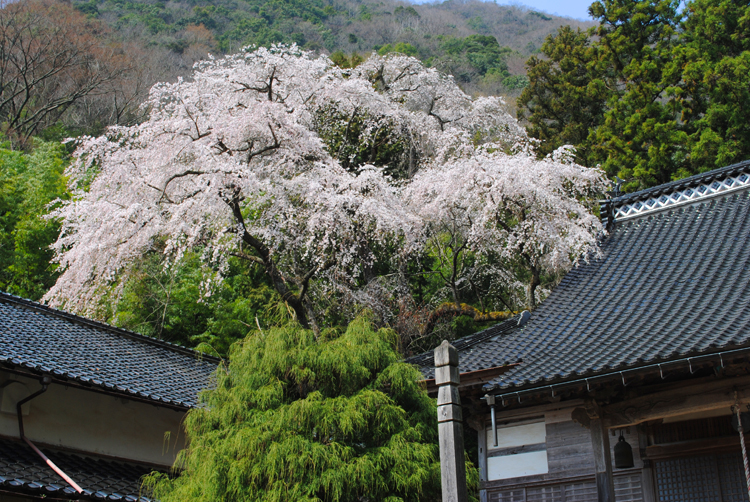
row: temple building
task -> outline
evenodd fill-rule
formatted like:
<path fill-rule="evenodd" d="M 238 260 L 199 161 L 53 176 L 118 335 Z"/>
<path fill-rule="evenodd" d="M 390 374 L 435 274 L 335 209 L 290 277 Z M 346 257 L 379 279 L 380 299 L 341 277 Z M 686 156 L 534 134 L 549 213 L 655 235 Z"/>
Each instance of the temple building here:
<path fill-rule="evenodd" d="M 603 203 L 601 214 L 608 232 L 601 242 L 601 257 L 594 256 L 568 273 L 538 309 L 454 342 L 459 353 L 460 393 L 465 421 L 477 432 L 482 501 L 502 502 L 643 501 L 748 501 L 748 494 L 739 429 L 750 425 L 750 161 L 635 193 L 618 196 Z M 432 353 L 409 359 L 421 366 L 429 387 L 434 375 Z"/>

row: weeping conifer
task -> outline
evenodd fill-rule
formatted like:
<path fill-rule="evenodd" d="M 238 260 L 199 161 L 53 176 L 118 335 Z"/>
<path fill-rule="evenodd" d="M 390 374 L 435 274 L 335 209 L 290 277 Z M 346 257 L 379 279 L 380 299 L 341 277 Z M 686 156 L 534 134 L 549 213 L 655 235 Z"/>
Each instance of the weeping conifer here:
<path fill-rule="evenodd" d="M 382 501 L 439 500 L 440 476 L 435 403 L 418 384 L 420 373 L 412 366 L 402 363 L 396 349 L 397 335 L 388 329 L 375 331 L 364 317 L 353 321 L 344 333 L 325 332 L 319 337 L 295 324 L 255 332 L 233 347 L 228 367 L 218 368 L 215 388 L 202 394 L 202 406 L 189 412 L 185 424 L 190 446 L 180 454 L 177 467 L 183 472 L 172 480 L 155 474 L 145 483 L 161 501 Z M 468 464 L 471 479 L 476 482 L 476 470 Z"/>

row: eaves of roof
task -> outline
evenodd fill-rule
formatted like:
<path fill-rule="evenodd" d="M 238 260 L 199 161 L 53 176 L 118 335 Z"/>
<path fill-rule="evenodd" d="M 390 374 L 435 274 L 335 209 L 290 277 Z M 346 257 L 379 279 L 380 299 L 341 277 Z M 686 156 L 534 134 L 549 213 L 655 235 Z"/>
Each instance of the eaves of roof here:
<path fill-rule="evenodd" d="M 516 331 L 520 331 L 523 325 L 529 317 L 529 313 L 525 311 L 489 328 L 452 342 L 459 354 L 459 368 L 462 375 L 472 374 L 471 378 L 478 378 L 492 371 L 514 363 L 516 361 L 499 360 L 491 350 L 486 350 L 486 345 L 496 343 L 500 339 Z M 404 362 L 416 365 L 422 373 L 426 382 L 434 380 L 434 351 L 430 351 L 407 358 Z M 507 370 L 503 369 L 498 374 Z"/>
<path fill-rule="evenodd" d="M 12 371 L 34 375 L 48 375 L 56 381 L 150 402 L 179 409 L 186 409 L 196 405 L 198 392 L 209 385 L 210 378 L 220 360 L 192 350 L 45 306 L 37 303 L 0 292 L 0 362 Z"/>

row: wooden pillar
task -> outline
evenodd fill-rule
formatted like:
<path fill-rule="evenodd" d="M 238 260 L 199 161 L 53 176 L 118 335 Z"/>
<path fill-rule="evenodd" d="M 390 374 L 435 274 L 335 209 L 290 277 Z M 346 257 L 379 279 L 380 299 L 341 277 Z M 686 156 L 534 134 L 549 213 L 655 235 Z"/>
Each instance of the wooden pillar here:
<path fill-rule="evenodd" d="M 656 490 L 652 465 L 652 461 L 646 456 L 646 449 L 648 445 L 648 437 L 644 425 L 641 424 L 637 426 L 637 430 L 639 443 L 639 454 L 643 463 L 643 467 L 641 472 L 642 478 L 642 488 L 643 502 L 656 502 Z"/>
<path fill-rule="evenodd" d="M 593 451 L 595 467 L 598 502 L 615 502 L 615 497 L 610 445 L 608 430 L 604 425 L 601 418 L 597 417 L 590 420 L 590 429 Z"/>
<path fill-rule="evenodd" d="M 468 502 L 468 495 L 466 481 L 462 419 L 462 414 L 458 389 L 459 380 L 458 353 L 456 349 L 446 341 L 434 350 L 435 370 L 435 382 L 438 387 L 438 420 L 440 459 L 441 463 L 442 502 Z"/>
<path fill-rule="evenodd" d="M 486 428 L 484 422 L 482 422 L 482 426 L 478 433 L 478 455 L 480 487 L 479 496 L 480 494 L 480 502 L 488 502 L 487 495 L 487 490 L 482 485 L 487 482 L 487 454 L 486 449 L 487 445 Z"/>

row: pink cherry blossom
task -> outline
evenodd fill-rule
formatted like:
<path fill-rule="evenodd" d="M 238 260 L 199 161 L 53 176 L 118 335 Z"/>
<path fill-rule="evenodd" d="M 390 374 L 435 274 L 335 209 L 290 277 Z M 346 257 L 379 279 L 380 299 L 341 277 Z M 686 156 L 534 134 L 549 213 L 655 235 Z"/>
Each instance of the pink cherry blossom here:
<path fill-rule="evenodd" d="M 50 215 L 62 219 L 62 233 L 53 248 L 64 272 L 45 298 L 52 305 L 87 314 L 104 295 L 121 286 L 123 272 L 134 259 L 157 248 L 173 264 L 188 249 L 204 248 L 204 260 L 219 272 L 201 285 L 208 295 L 232 254 L 260 264 L 302 323 L 316 328 L 318 315 L 309 289 L 348 291 L 352 301 L 362 301 L 362 273 L 374 262 L 373 244 L 400 243 L 393 262 L 405 261 L 451 224 L 459 227 L 467 248 L 478 254 L 498 253 L 504 259 L 527 254 L 529 266 L 542 271 L 566 271 L 586 250 L 595 249 L 600 225 L 580 201 L 603 187 L 602 172 L 573 164 L 563 155 L 538 161 L 521 126 L 505 111 L 501 98 L 469 98 L 451 79 L 407 56 L 373 57 L 352 71 L 341 71 L 326 58 L 286 46 L 273 46 L 197 63 L 191 78 L 155 85 L 143 107 L 149 113 L 146 122 L 129 127 L 112 127 L 103 136 L 78 138 L 74 161 L 68 171 L 76 196 Z M 347 170 L 321 137 L 320 111 L 330 106 L 348 116 L 356 111 L 366 113 L 369 131 L 386 126 L 402 135 L 414 159 L 407 178 L 396 181 L 383 174 L 384 168 L 366 164 Z M 498 273 L 497 281 L 512 282 L 507 273 Z"/>

